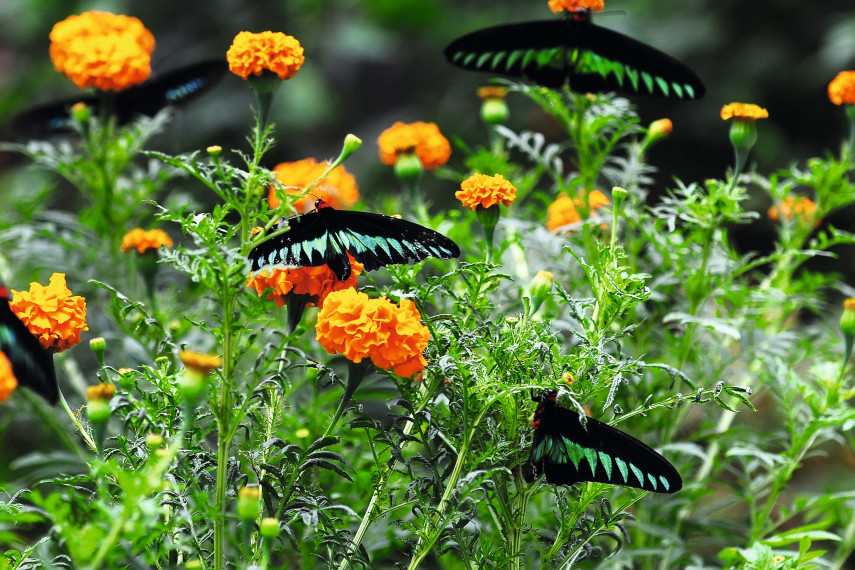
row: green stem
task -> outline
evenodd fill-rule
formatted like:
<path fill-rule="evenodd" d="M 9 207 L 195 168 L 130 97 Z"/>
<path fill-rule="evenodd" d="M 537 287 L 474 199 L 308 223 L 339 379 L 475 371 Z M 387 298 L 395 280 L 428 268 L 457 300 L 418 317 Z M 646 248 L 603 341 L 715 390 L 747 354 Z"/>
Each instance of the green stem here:
<path fill-rule="evenodd" d="M 223 367 L 221 389 L 219 400 L 219 407 L 217 411 L 218 435 L 218 443 L 215 499 L 214 542 L 214 566 L 216 570 L 224 569 L 225 554 L 226 491 L 229 449 L 233 435 L 230 428 L 232 408 L 232 399 L 233 351 L 233 335 L 234 301 L 227 278 L 220 282 L 224 290 L 223 306 L 224 310 L 222 329 L 223 333 Z"/>

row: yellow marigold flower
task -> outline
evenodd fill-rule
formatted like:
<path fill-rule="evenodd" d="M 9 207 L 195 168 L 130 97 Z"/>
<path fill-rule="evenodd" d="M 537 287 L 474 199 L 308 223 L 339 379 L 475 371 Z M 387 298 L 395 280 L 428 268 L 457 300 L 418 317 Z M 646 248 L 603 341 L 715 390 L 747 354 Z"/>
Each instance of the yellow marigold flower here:
<path fill-rule="evenodd" d="M 97 400 L 108 401 L 112 398 L 116 391 L 115 385 L 110 383 L 101 382 L 99 384 L 87 387 L 86 392 L 86 399 L 90 402 Z"/>
<path fill-rule="evenodd" d="M 768 118 L 769 114 L 767 110 L 755 104 L 738 103 L 734 102 L 723 106 L 721 110 L 721 116 L 722 120 L 726 120 L 733 118 L 738 120 L 751 121 Z"/>
<path fill-rule="evenodd" d="M 73 15 L 54 25 L 50 35 L 50 54 L 56 70 L 65 74 L 80 88 L 94 87 L 101 90 L 120 91 L 145 81 L 151 73 L 150 58 L 155 46 L 154 37 L 137 18 L 98 11 L 89 11 L 78 15 Z"/>
<path fill-rule="evenodd" d="M 123 236 L 121 246 L 121 252 L 127 252 L 134 247 L 139 253 L 143 253 L 149 249 L 157 249 L 163 245 L 167 247 L 173 247 L 173 242 L 169 235 L 164 231 L 159 229 L 148 230 L 144 230 L 140 228 L 135 228 Z"/>
<path fill-rule="evenodd" d="M 555 13 L 563 11 L 573 12 L 580 9 L 588 9 L 597 12 L 602 12 L 604 5 L 604 0 L 549 0 L 548 3 L 550 10 Z"/>
<path fill-rule="evenodd" d="M 18 384 L 17 380 L 13 372 L 11 362 L 3 352 L 0 352 L 0 403 L 6 400 L 12 395 Z"/>
<path fill-rule="evenodd" d="M 855 71 L 842 71 L 828 84 L 828 95 L 831 102 L 836 105 L 849 104 L 855 104 Z"/>
<path fill-rule="evenodd" d="M 565 226 L 578 222 L 582 219 L 579 212 L 584 203 L 581 194 L 575 198 L 565 195 L 559 196 L 553 203 L 548 206 L 546 226 L 548 230 L 553 231 Z M 611 204 L 608 198 L 603 193 L 598 190 L 593 190 L 588 195 L 588 208 L 589 214 L 603 207 Z"/>
<path fill-rule="evenodd" d="M 308 306 L 322 306 L 325 299 L 331 292 L 356 286 L 358 275 L 363 271 L 363 265 L 348 255 L 352 270 L 350 277 L 344 281 L 340 281 L 334 272 L 327 265 L 289 269 L 274 268 L 257 272 L 249 277 L 247 285 L 255 288 L 260 297 L 266 290 L 273 289 L 266 299 L 272 299 L 280 309 L 286 302 L 286 295 L 290 294 L 307 295 L 312 296 Z"/>
<path fill-rule="evenodd" d="M 318 197 L 329 203 L 335 209 L 345 209 L 351 207 L 359 200 L 359 192 L 355 177 L 346 170 L 344 166 L 340 165 L 331 171 L 324 180 L 314 187 L 311 195 L 305 195 L 294 203 L 295 209 L 299 212 L 307 212 L 312 210 Z M 294 195 L 299 194 L 322 174 L 328 166 L 328 162 L 318 162 L 313 157 L 293 162 L 284 162 L 277 165 L 273 170 L 276 177 L 285 187 L 286 193 Z M 271 210 L 279 206 L 279 200 L 276 195 L 276 188 L 272 184 L 269 189 L 268 202 Z"/>
<path fill-rule="evenodd" d="M 424 169 L 429 170 L 435 169 L 447 162 L 451 153 L 451 147 L 449 141 L 444 137 L 435 123 L 418 122 L 407 124 L 398 122 L 382 132 L 378 139 L 380 161 L 388 165 L 394 165 L 400 153 L 415 151 L 422 163 Z"/>
<path fill-rule="evenodd" d="M 266 70 L 273 72 L 282 80 L 286 80 L 292 77 L 300 68 L 305 60 L 303 47 L 297 39 L 284 33 L 267 31 L 256 34 L 244 31 L 237 34 L 227 53 L 227 58 L 231 72 L 245 80 L 251 75 L 260 76 Z"/>
<path fill-rule="evenodd" d="M 788 196 L 779 204 L 770 206 L 767 212 L 768 217 L 773 221 L 777 222 L 784 218 L 791 220 L 795 217 L 800 224 L 817 226 L 822 220 L 815 220 L 816 212 L 816 204 L 811 200 L 804 196 Z"/>
<path fill-rule="evenodd" d="M 465 207 L 475 210 L 477 206 L 488 208 L 500 203 L 508 206 L 514 201 L 517 190 L 512 183 L 499 174 L 491 176 L 475 173 L 461 183 L 461 190 L 456 192 L 455 195 Z"/>
<path fill-rule="evenodd" d="M 222 360 L 219 356 L 210 354 L 205 354 L 193 351 L 183 350 L 178 353 L 179 358 L 184 364 L 186 368 L 194 371 L 204 376 L 210 374 L 213 370 L 222 366 Z"/>
<path fill-rule="evenodd" d="M 61 273 L 55 273 L 51 276 L 49 285 L 45 287 L 36 282 L 31 282 L 29 291 L 12 291 L 14 297 L 10 303 L 12 310 L 27 327 L 33 335 L 37 337 L 44 348 L 55 353 L 61 352 L 79 343 L 81 332 L 89 330 L 85 320 L 86 314 L 85 298 L 78 296 L 72 296 L 70 291 L 66 286 L 66 275 Z"/>
<path fill-rule="evenodd" d="M 429 331 L 420 321 L 420 315 L 414 303 L 409 300 L 401 300 L 400 308 L 384 297 L 373 300 L 365 294 L 352 289 L 345 289 L 329 294 L 318 316 L 316 328 L 316 338 L 329 353 L 338 353 L 357 363 L 368 357 L 378 367 L 389 370 L 402 377 L 409 377 L 422 370 L 427 364 L 422 354 L 430 337 Z"/>

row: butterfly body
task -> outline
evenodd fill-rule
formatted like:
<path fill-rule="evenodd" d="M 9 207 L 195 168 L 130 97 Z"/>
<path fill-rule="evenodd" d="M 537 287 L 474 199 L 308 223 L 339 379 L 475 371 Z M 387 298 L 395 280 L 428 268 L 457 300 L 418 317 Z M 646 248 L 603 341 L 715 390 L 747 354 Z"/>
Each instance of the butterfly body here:
<path fill-rule="evenodd" d="M 317 200 L 314 211 L 287 219 L 289 228 L 287 232 L 258 245 L 249 254 L 252 271 L 268 265 L 307 266 L 328 265 L 342 282 L 350 277 L 351 269 L 348 253 L 368 270 L 375 270 L 385 265 L 407 263 L 411 260 L 418 261 L 431 257 L 445 259 L 460 256 L 459 248 L 452 240 L 435 231 L 408 221 L 380 214 L 337 210 L 322 200 Z"/>
<path fill-rule="evenodd" d="M 153 116 L 164 107 L 182 105 L 194 99 L 214 86 L 224 77 L 228 70 L 227 64 L 220 60 L 209 60 L 185 66 L 159 75 L 141 84 L 110 95 L 112 110 L 119 124 L 125 124 L 138 115 Z M 103 96 L 83 95 L 34 107 L 18 116 L 13 123 L 13 129 L 21 134 L 38 137 L 50 135 L 70 129 L 70 107 L 76 103 L 83 102 L 95 113 L 99 112 L 103 100 Z"/>
<path fill-rule="evenodd" d="M 527 80 L 549 88 L 560 88 L 567 84 L 575 92 L 613 92 L 699 100 L 705 94 L 705 87 L 696 74 L 681 62 L 650 46 L 619 33 L 593 24 L 589 9 L 578 9 L 567 18 L 500 25 L 476 31 L 455 40 L 445 50 L 445 57 L 451 64 L 467 69 Z"/>
<path fill-rule="evenodd" d="M 13 372 L 20 386 L 26 387 L 45 398 L 52 405 L 57 403 L 59 395 L 52 356 L 14 313 L 9 305 L 10 297 L 8 289 L 0 283 L 0 352 L 4 353 L 11 363 Z"/>
<path fill-rule="evenodd" d="M 551 390 L 541 398 L 532 423 L 535 433 L 530 457 L 525 470 L 526 481 L 532 482 L 543 474 L 548 484 L 567 485 L 588 481 L 628 486 L 661 493 L 673 493 L 682 489 L 682 480 L 678 472 L 665 458 L 648 446 L 628 434 L 590 417 L 583 426 L 577 412 L 559 407 L 556 402 L 557 392 Z"/>

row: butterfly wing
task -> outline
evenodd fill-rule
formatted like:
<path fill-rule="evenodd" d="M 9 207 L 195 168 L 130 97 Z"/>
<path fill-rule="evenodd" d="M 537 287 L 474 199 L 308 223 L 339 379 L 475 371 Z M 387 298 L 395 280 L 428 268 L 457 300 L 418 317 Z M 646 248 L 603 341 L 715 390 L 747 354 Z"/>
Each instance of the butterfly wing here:
<path fill-rule="evenodd" d="M 429 257 L 444 259 L 459 256 L 459 248 L 452 240 L 435 231 L 411 222 L 379 214 L 336 210 L 324 204 L 315 211 L 288 219 L 289 232 L 257 245 L 249 254 L 252 269 L 256 270 L 266 265 L 281 264 L 296 266 L 308 266 L 329 265 L 340 280 L 346 280 L 350 275 L 349 253 L 368 270 L 375 270 L 385 265 L 407 263 L 411 260 L 420 261 Z"/>
<path fill-rule="evenodd" d="M 660 493 L 673 493 L 682 489 L 682 480 L 678 472 L 665 458 L 648 446 L 628 434 L 589 417 L 584 428 L 580 422 L 578 413 L 557 406 L 552 395 L 542 402 L 535 414 L 535 434 L 530 457 L 526 470 L 526 480 L 533 481 L 543 473 L 548 483 L 559 485 L 569 485 L 586 481 L 628 486 Z"/>
<path fill-rule="evenodd" d="M 228 73 L 228 64 L 223 60 L 209 60 L 184 66 L 159 75 L 155 78 L 137 87 L 120 92 L 116 99 L 116 113 L 120 123 L 127 122 L 138 114 L 152 116 L 165 107 L 183 105 L 196 98 L 217 84 Z"/>
<path fill-rule="evenodd" d="M 586 20 L 565 19 L 537 21 L 502 25 L 477 31 L 455 40 L 445 49 L 445 57 L 450 63 L 466 69 L 525 79 L 550 88 L 559 88 L 569 83 L 570 88 L 578 92 L 615 92 L 691 99 L 699 99 L 706 91 L 698 76 L 681 62 L 654 48 L 617 32 L 597 26 Z"/>
<path fill-rule="evenodd" d="M 52 405 L 56 404 L 59 396 L 52 355 L 42 347 L 37 339 L 12 311 L 9 305 L 9 297 L 8 290 L 0 284 L 0 352 L 4 353 L 11 362 L 14 375 L 21 386 L 26 387 L 45 398 Z"/>
<path fill-rule="evenodd" d="M 117 94 L 114 101 L 116 118 L 120 125 L 126 123 L 139 114 L 153 116 L 164 107 L 182 105 L 194 99 L 217 84 L 225 75 L 228 70 L 227 63 L 219 60 L 209 60 L 188 65 L 160 75 L 138 86 L 129 88 Z M 82 95 L 34 107 L 22 113 L 15 118 L 12 124 L 13 131 L 29 137 L 43 137 L 70 129 L 70 106 L 83 101 L 95 114 L 100 109 L 100 101 L 96 96 Z"/>

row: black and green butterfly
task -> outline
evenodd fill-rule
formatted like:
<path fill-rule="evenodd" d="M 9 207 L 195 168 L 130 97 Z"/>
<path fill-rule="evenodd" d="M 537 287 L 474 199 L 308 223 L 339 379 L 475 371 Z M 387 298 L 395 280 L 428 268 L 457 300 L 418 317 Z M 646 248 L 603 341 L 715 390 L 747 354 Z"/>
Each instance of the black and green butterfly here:
<path fill-rule="evenodd" d="M 184 66 L 159 75 L 141 84 L 107 96 L 102 93 L 98 95 L 84 95 L 37 106 L 22 113 L 13 120 L 12 129 L 22 135 L 32 137 L 42 137 L 70 130 L 70 107 L 76 103 L 83 101 L 94 113 L 98 113 L 103 102 L 108 101 L 113 115 L 119 124 L 127 123 L 138 115 L 153 116 L 164 107 L 182 105 L 194 99 L 214 86 L 225 76 L 228 70 L 227 62 L 221 60 L 208 60 Z"/>
<path fill-rule="evenodd" d="M 525 479 L 530 483 L 545 474 L 546 482 L 557 485 L 568 485 L 588 481 L 627 486 L 660 493 L 673 493 L 682 489 L 682 479 L 671 463 L 651 448 L 628 434 L 592 418 L 587 418 L 586 424 L 582 426 L 578 413 L 558 406 L 556 402 L 557 391 L 548 391 L 538 398 L 539 402 L 532 424 L 535 430 L 530 458 L 524 469 Z"/>
<path fill-rule="evenodd" d="M 342 282 L 352 274 L 348 253 L 368 270 L 374 270 L 389 264 L 403 264 L 432 257 L 441 259 L 456 258 L 461 254 L 456 243 L 440 233 L 409 221 L 380 214 L 337 210 L 321 199 L 315 202 L 316 210 L 287 219 L 289 228 L 287 232 L 262 243 L 251 250 L 249 256 L 252 271 L 268 265 L 282 264 L 295 267 L 328 265 Z"/>
<path fill-rule="evenodd" d="M 705 93 L 705 87 L 696 74 L 684 64 L 657 49 L 614 31 L 592 24 L 590 9 L 580 8 L 559 20 L 547 20 L 501 25 L 476 31 L 455 40 L 444 50 L 445 57 L 451 64 L 467 69 L 527 80 L 548 88 L 560 88 L 567 84 L 575 92 L 612 92 L 684 99 L 700 99 Z"/>
<path fill-rule="evenodd" d="M 13 372 L 20 386 L 25 387 L 45 398 L 52 405 L 57 403 L 59 396 L 52 355 L 45 349 L 22 321 L 15 315 L 9 304 L 11 298 L 9 290 L 0 283 L 0 350 L 11 362 Z"/>

